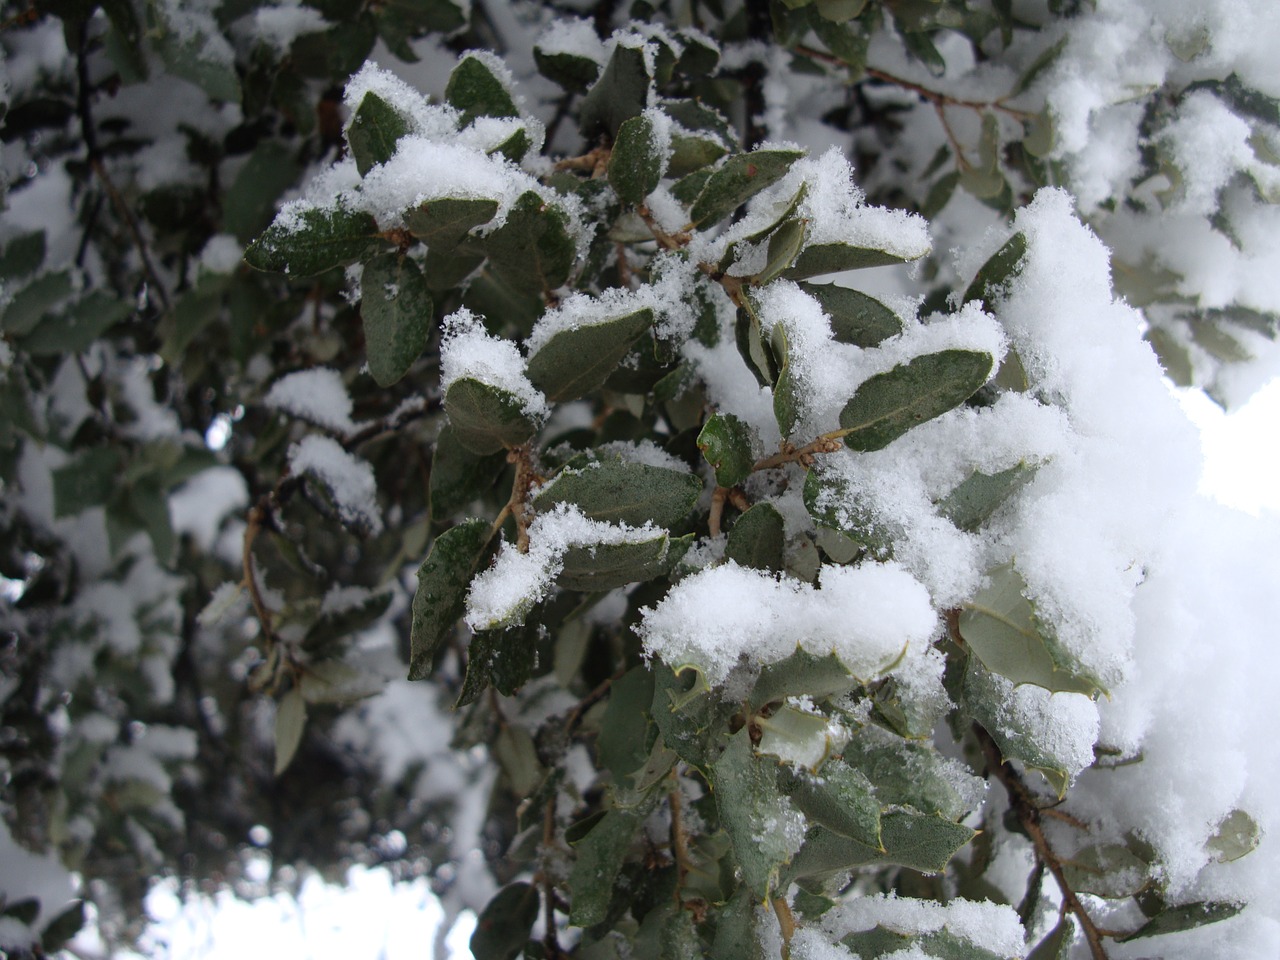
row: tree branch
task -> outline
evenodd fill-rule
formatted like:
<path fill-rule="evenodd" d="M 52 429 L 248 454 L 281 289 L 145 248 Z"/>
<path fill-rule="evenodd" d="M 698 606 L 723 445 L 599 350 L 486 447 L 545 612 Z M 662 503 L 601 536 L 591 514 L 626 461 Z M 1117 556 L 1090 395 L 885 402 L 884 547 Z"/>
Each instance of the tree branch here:
<path fill-rule="evenodd" d="M 1038 860 L 1046 866 L 1057 884 L 1061 893 L 1065 910 L 1075 916 L 1083 931 L 1093 960 L 1109 960 L 1102 942 L 1103 934 L 1095 924 L 1067 880 L 1063 867 L 1063 861 L 1055 854 L 1041 826 L 1041 812 L 1033 795 L 1016 771 L 1004 760 L 996 743 L 981 725 L 974 724 L 973 729 L 986 759 L 989 773 L 994 775 L 1005 788 L 1011 807 L 1027 835 L 1032 841 Z"/>

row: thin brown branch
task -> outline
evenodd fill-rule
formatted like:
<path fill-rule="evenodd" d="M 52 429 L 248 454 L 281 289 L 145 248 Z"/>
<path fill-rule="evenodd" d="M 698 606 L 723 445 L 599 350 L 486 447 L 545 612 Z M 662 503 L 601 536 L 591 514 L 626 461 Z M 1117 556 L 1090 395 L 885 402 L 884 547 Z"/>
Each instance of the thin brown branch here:
<path fill-rule="evenodd" d="M 541 870 L 544 905 L 544 926 L 543 943 L 548 958 L 560 958 L 562 954 L 558 939 L 555 918 L 555 899 L 554 882 L 550 873 L 545 864 Z M 555 831 L 555 808 L 557 796 L 553 794 L 546 804 L 543 826 L 543 856 L 547 857 L 554 841 Z"/>
<path fill-rule="evenodd" d="M 677 909 L 683 909 L 683 887 L 689 871 L 689 862 L 687 840 L 683 825 L 680 791 L 678 777 L 673 770 L 672 777 L 675 782 L 668 794 L 671 824 L 671 843 L 677 872 L 674 896 Z"/>
<path fill-rule="evenodd" d="M 792 462 L 797 462 L 806 467 L 811 466 L 816 455 L 833 453 L 841 449 L 842 445 L 838 439 L 824 435 L 799 448 L 785 442 L 779 452 L 756 462 L 752 468 L 753 472 L 776 468 Z"/>
<path fill-rule="evenodd" d="M 710 536 L 714 538 L 720 536 L 724 506 L 729 494 L 729 489 L 718 485 L 713 492 L 709 513 L 708 522 Z"/>
<path fill-rule="evenodd" d="M 611 149 L 607 147 L 596 147 L 585 154 L 575 157 L 567 158 L 557 161 L 554 166 L 554 170 L 561 171 L 575 170 L 589 172 L 593 179 L 597 179 L 607 171 L 608 162 L 611 155 Z"/>
<path fill-rule="evenodd" d="M 531 447 L 527 444 L 511 449 L 508 453 L 508 462 L 514 464 L 516 469 L 510 498 L 507 505 L 511 516 L 515 519 L 517 530 L 517 549 L 522 553 L 527 553 L 529 546 L 528 529 L 533 517 L 533 510 L 528 498 L 530 490 L 540 479 L 533 469 Z"/>
<path fill-rule="evenodd" d="M 1059 887 L 1065 910 L 1073 915 L 1081 926 L 1093 960 L 1109 960 L 1102 942 L 1103 934 L 1095 924 L 1069 883 L 1064 872 L 1064 861 L 1055 854 L 1041 826 L 1042 811 L 1037 804 L 1033 795 L 1016 771 L 1004 760 L 996 743 L 980 725 L 975 724 L 973 728 L 986 759 L 989 773 L 994 775 L 1004 787 L 1012 809 L 1033 845 L 1038 859 L 1045 865 Z"/>
<path fill-rule="evenodd" d="M 564 729 L 566 734 L 572 734 L 577 727 L 586 711 L 600 701 L 609 691 L 614 683 L 623 676 L 626 671 L 622 669 L 605 679 L 575 705 L 566 719 Z"/>
<path fill-rule="evenodd" d="M 989 101 L 969 100 L 952 96 L 926 87 L 876 68 L 868 67 L 864 69 L 867 76 L 889 83 L 915 93 L 923 99 L 935 104 L 964 107 L 977 111 L 996 110 L 1019 119 L 1032 119 L 1036 114 L 1007 106 L 1004 102 L 1004 98 Z"/>
<path fill-rule="evenodd" d="M 265 638 L 269 644 L 274 643 L 275 638 L 271 622 L 271 615 L 262 596 L 256 577 L 252 552 L 252 546 L 261 528 L 264 517 L 263 507 L 260 503 L 250 510 L 242 547 L 242 563 L 245 586 L 249 594 L 252 606 L 259 621 Z"/>

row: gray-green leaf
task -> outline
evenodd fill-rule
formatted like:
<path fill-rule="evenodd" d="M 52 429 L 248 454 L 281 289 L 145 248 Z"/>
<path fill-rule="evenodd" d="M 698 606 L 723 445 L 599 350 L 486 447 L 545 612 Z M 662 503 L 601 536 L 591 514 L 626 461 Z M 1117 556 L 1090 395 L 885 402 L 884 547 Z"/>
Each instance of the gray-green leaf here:
<path fill-rule="evenodd" d="M 361 282 L 362 297 L 360 306 L 370 372 L 379 386 L 387 387 L 402 378 L 425 349 L 430 333 L 433 316 L 433 304 L 421 271 L 413 259 L 397 254 L 384 254 L 366 263 Z"/>
<path fill-rule="evenodd" d="M 489 541 L 490 523 L 475 517 L 459 524 L 437 537 L 417 573 L 418 584 L 412 605 L 409 680 L 419 680 L 428 676 L 437 650 L 464 611 L 467 589 Z"/>
<path fill-rule="evenodd" d="M 528 360 L 527 373 L 530 381 L 552 401 L 565 401 L 581 398 L 602 385 L 640 337 L 653 326 L 652 309 L 644 308 L 611 319 L 559 331 L 546 341 Z"/>
<path fill-rule="evenodd" d="M 312 207 L 277 220 L 245 251 L 244 260 L 253 268 L 264 271 L 282 272 L 294 277 L 307 277 L 366 258 L 382 251 L 387 245 L 380 235 L 377 223 L 369 213 L 352 211 L 341 207 L 327 208 Z"/>
<path fill-rule="evenodd" d="M 574 504 L 589 518 L 600 521 L 640 526 L 647 522 L 670 529 L 680 523 L 694 506 L 702 489 L 700 480 L 692 473 L 624 460 L 618 456 L 597 460 L 575 460 L 565 467 L 554 481 L 543 487 L 534 499 L 534 506 L 541 513 L 560 503 Z"/>
<path fill-rule="evenodd" d="M 718 486 L 729 488 L 741 484 L 751 473 L 755 461 L 752 451 L 752 430 L 746 423 L 732 414 L 716 413 L 707 420 L 697 438 L 697 445 L 704 457 L 715 471 Z"/>
<path fill-rule="evenodd" d="M 536 431 L 537 425 L 524 411 L 524 404 L 522 400 L 504 389 L 470 378 L 462 378 L 451 383 L 445 395 L 444 406 L 458 441 L 475 455 L 491 454 L 505 447 L 512 448 L 526 442 Z"/>
<path fill-rule="evenodd" d="M 610 157 L 608 167 L 608 180 L 623 203 L 638 205 L 657 187 L 665 171 L 666 158 L 651 118 L 643 114 L 630 118 L 621 124 Z"/>
<path fill-rule="evenodd" d="M 690 211 L 691 220 L 700 227 L 710 226 L 727 216 L 748 199 L 782 178 L 794 162 L 805 155 L 803 151 L 775 149 L 765 149 L 730 157 L 710 175 Z"/>
<path fill-rule="evenodd" d="M 902 331 L 902 322 L 895 313 L 878 300 L 860 292 L 834 284 L 812 284 L 803 282 L 798 285 L 808 294 L 816 299 L 830 319 L 833 337 L 836 341 L 863 347 L 874 347 Z"/>
<path fill-rule="evenodd" d="M 943 414 L 964 402 L 986 382 L 992 370 L 992 357 L 984 352 L 953 349 L 917 357 L 886 372 L 872 377 L 861 385 L 841 412 L 840 421 L 845 443 L 856 451 L 880 450 L 918 424 Z"/>

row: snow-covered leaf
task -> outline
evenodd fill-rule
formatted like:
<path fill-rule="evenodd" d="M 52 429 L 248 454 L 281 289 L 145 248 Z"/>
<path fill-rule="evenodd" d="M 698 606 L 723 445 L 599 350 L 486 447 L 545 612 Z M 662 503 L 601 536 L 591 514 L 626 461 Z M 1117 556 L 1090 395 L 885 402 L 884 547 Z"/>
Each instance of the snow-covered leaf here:
<path fill-rule="evenodd" d="M 802 282 L 798 285 L 803 291 L 817 300 L 830 319 L 833 338 L 838 342 L 851 344 L 861 347 L 873 347 L 902 332 L 902 321 L 886 306 L 878 300 L 858 291 L 834 284 L 814 284 Z"/>
<path fill-rule="evenodd" d="M 712 172 L 690 210 L 691 220 L 700 227 L 709 227 L 729 215 L 750 198 L 782 178 L 796 161 L 805 155 L 803 151 L 782 149 L 759 149 L 749 153 L 732 156 Z"/>
<path fill-rule="evenodd" d="M 833 743 L 833 727 L 826 716 L 785 704 L 768 714 L 758 716 L 755 721 L 761 731 L 761 738 L 757 748 L 760 754 L 774 756 L 783 763 L 811 771 L 816 771 L 823 766 L 839 743 Z"/>
<path fill-rule="evenodd" d="M 537 424 L 525 413 L 525 403 L 517 396 L 499 387 L 468 377 L 452 381 L 445 393 L 444 405 L 458 442 L 474 454 L 483 456 L 505 448 L 513 448 L 529 440 L 537 430 Z"/>
<path fill-rule="evenodd" d="M 155 0 L 149 0 L 147 10 L 151 39 L 166 67 L 175 75 L 196 84 L 212 99 L 239 105 L 241 97 L 241 85 L 235 69 L 234 53 L 215 20 L 207 12 L 183 11 L 178 5 Z"/>
<path fill-rule="evenodd" d="M 862 772 L 875 787 L 877 799 L 884 805 L 909 806 L 923 813 L 939 816 L 948 820 L 958 820 L 979 804 L 986 784 L 958 763 L 944 759 L 930 743 L 908 741 L 870 725 L 857 732 L 845 745 L 842 754 L 846 763 Z"/>
<path fill-rule="evenodd" d="M 767 897 L 776 885 L 779 871 L 800 847 L 804 828 L 804 817 L 792 808 L 788 799 L 778 790 L 776 764 L 771 760 L 762 760 L 752 749 L 748 731 L 744 728 L 729 738 L 727 748 L 712 767 L 710 781 L 721 823 L 730 838 L 744 884 L 758 900 Z"/>
<path fill-rule="evenodd" d="M 347 131 L 347 139 L 360 174 L 364 175 L 375 165 L 386 161 L 394 155 L 398 141 L 409 129 L 406 119 L 391 104 L 370 90 L 363 97 Z"/>
<path fill-rule="evenodd" d="M 988 309 L 994 308 L 1007 290 L 1007 286 L 1020 270 L 1027 250 L 1026 236 L 1020 232 L 1015 234 L 983 264 L 965 292 L 963 301 L 981 300 Z"/>
<path fill-rule="evenodd" d="M 1206 847 L 1218 862 L 1231 862 L 1247 855 L 1257 848 L 1261 840 L 1261 831 L 1257 822 L 1245 811 L 1236 809 L 1226 816 L 1206 843 Z"/>
<path fill-rule="evenodd" d="M 451 74 L 445 90 L 445 100 L 460 112 L 459 124 L 464 127 L 480 117 L 506 118 L 519 116 L 519 112 L 505 83 L 495 72 L 490 55 L 483 58 L 473 55 L 464 57 Z"/>
<path fill-rule="evenodd" d="M 782 786 L 811 823 L 823 826 L 837 834 L 850 838 L 874 849 L 881 849 L 881 804 L 876 798 L 874 788 L 864 774 L 841 759 L 831 759 L 826 762 L 819 773 L 810 773 L 802 770 L 782 776 Z"/>
<path fill-rule="evenodd" d="M 596 319 L 559 330 L 543 343 L 529 358 L 527 366 L 529 380 L 552 401 L 576 400 L 601 386 L 627 354 L 632 346 L 653 325 L 653 312 L 648 307 L 621 315 Z"/>
<path fill-rule="evenodd" d="M 1166 908 L 1133 933 L 1118 939 L 1121 943 L 1141 939 L 1185 931 L 1231 918 L 1245 908 L 1240 903 L 1216 901 L 1204 901 L 1179 905 Z"/>
<path fill-rule="evenodd" d="M 847 692 L 858 685 L 859 681 L 850 675 L 847 669 L 835 654 L 817 656 L 803 649 L 799 649 L 785 659 L 764 665 L 748 701 L 754 710 L 790 696 L 808 696 L 817 701 Z"/>
<path fill-rule="evenodd" d="M 574 504 L 590 519 L 639 527 L 648 522 L 669 529 L 679 524 L 693 507 L 703 487 L 699 479 L 690 472 L 607 456 L 598 459 L 577 458 L 569 463 L 552 482 L 543 486 L 532 502 L 540 513 L 560 503 Z"/>
<path fill-rule="evenodd" d="M 1073 854 L 1063 865 L 1064 875 L 1073 891 L 1121 901 L 1135 895 L 1151 883 L 1151 872 L 1148 864 L 1127 847 L 1119 843 L 1087 847 Z"/>
<path fill-rule="evenodd" d="M 918 424 L 943 414 L 964 402 L 986 382 L 992 371 L 992 358 L 986 352 L 953 349 L 917 357 L 886 372 L 872 377 L 860 385 L 839 416 L 845 444 L 858 452 L 880 450 Z"/>
<path fill-rule="evenodd" d="M 349 210 L 343 207 L 324 208 L 308 206 L 297 210 L 286 207 L 267 230 L 249 246 L 244 255 L 245 262 L 257 270 L 287 273 L 293 277 L 309 277 L 375 255 L 387 247 L 374 218 L 366 212 Z"/>
<path fill-rule="evenodd" d="M 996 510 L 1031 480 L 1035 473 L 1035 467 L 1024 462 L 994 475 L 976 471 L 958 485 L 938 505 L 938 511 L 960 529 L 972 532 L 977 531 L 992 515 Z"/>
<path fill-rule="evenodd" d="M 959 618 L 959 630 L 966 644 L 988 669 L 1018 684 L 1030 682 L 1053 692 L 1065 691 L 1081 693 L 1092 696 L 1103 691 L 1100 683 L 1071 661 L 1036 616 L 1033 604 L 1025 596 L 1026 584 L 1012 563 L 1006 563 L 989 572 L 990 584 L 965 604 Z"/>

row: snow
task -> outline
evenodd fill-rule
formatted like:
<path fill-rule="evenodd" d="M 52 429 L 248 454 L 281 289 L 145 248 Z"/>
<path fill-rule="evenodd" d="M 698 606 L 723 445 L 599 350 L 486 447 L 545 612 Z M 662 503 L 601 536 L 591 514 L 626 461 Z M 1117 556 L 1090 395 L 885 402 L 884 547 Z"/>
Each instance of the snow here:
<path fill-rule="evenodd" d="M 335 369 L 318 367 L 288 374 L 273 384 L 263 401 L 269 408 L 290 414 L 342 435 L 355 431 L 356 425 L 352 418 L 353 405 L 341 376 Z"/>
<path fill-rule="evenodd" d="M 224 520 L 229 514 L 242 510 L 249 505 L 249 494 L 246 481 L 239 471 L 231 467 L 219 466 L 198 473 L 171 493 L 169 500 L 169 506 L 174 533 L 190 535 L 202 550 L 211 550 Z"/>
<path fill-rule="evenodd" d="M 7 922 L 0 926 L 0 950 L 19 949 L 29 946 L 34 935 L 66 908 L 75 894 L 72 878 L 53 855 L 32 853 L 15 842 L 6 823 L 0 821 L 0 898 L 11 904 L 29 898 L 39 901 L 40 907 L 33 929 L 13 918 L 4 918 Z"/>
<path fill-rule="evenodd" d="M 479 317 L 463 307 L 443 320 L 444 335 L 441 345 L 441 389 L 446 392 L 453 383 L 462 379 L 472 379 L 498 388 L 515 397 L 521 402 L 524 413 L 540 423 L 551 414 L 545 398 L 528 379 L 523 358 L 515 344 L 503 338 L 489 335 Z"/>
<path fill-rule="evenodd" d="M 377 485 L 372 468 L 368 463 L 347 452 L 333 439 L 315 434 L 309 434 L 290 447 L 288 455 L 289 471 L 296 475 L 311 473 L 324 484 L 333 498 L 337 510 L 343 522 L 362 528 L 372 535 L 382 532 L 382 517 L 377 501 Z"/>
<path fill-rule="evenodd" d="M 565 55 L 590 60 L 603 67 L 607 61 L 605 47 L 589 21 L 573 17 L 561 17 L 552 21 L 537 38 L 536 47 L 547 55 Z"/>
<path fill-rule="evenodd" d="M 1216 97 L 1206 91 L 1197 91 L 1186 97 L 1178 107 L 1176 119 L 1162 130 L 1158 137 L 1168 148 L 1181 173 L 1183 192 L 1176 205 L 1200 215 L 1211 215 L 1217 207 L 1218 193 L 1238 171 L 1254 164 L 1254 154 L 1248 142 L 1252 132 L 1248 123 L 1234 113 Z"/>
<path fill-rule="evenodd" d="M 835 654 L 854 676 L 867 679 L 887 671 L 910 645 L 928 642 L 938 625 L 926 588 L 894 562 L 856 567 L 823 566 L 818 589 L 797 579 L 781 578 L 728 561 L 720 566 L 706 568 L 682 580 L 656 606 L 644 609 L 638 631 L 647 653 L 678 669 L 694 667 L 711 687 L 722 685 L 741 660 L 752 669 L 787 658 L 799 648 L 817 656 Z"/>
<path fill-rule="evenodd" d="M 601 325 L 651 306 L 653 298 L 644 292 L 618 288 L 610 288 L 597 297 L 581 293 L 575 293 L 566 298 L 556 307 L 543 313 L 534 326 L 525 343 L 526 354 L 531 357 L 544 347 L 556 334 Z"/>
<path fill-rule="evenodd" d="M 852 933 L 881 926 L 902 934 L 919 935 L 936 932 L 944 928 L 953 935 L 998 956 L 1016 958 L 1025 957 L 1024 930 L 1014 907 L 957 898 L 943 904 L 933 901 L 876 894 L 845 899 L 823 915 L 821 921 L 822 928 L 833 939 L 840 939 Z"/>
<path fill-rule="evenodd" d="M 648 542 L 664 535 L 666 531 L 647 523 L 641 527 L 605 523 L 588 518 L 575 506 L 561 502 L 552 510 L 538 515 L 528 528 L 529 550 L 523 554 L 505 541 L 492 565 L 473 579 L 467 598 L 466 622 L 474 631 L 520 624 L 530 609 L 547 595 L 556 577 L 563 568 L 563 557 L 570 548 Z"/>
<path fill-rule="evenodd" d="M 331 26 L 316 9 L 302 6 L 297 0 L 290 2 L 279 2 L 274 5 L 261 7 L 252 13 L 252 34 L 269 45 L 280 55 L 287 53 L 294 40 L 299 36 L 325 30 Z"/>

